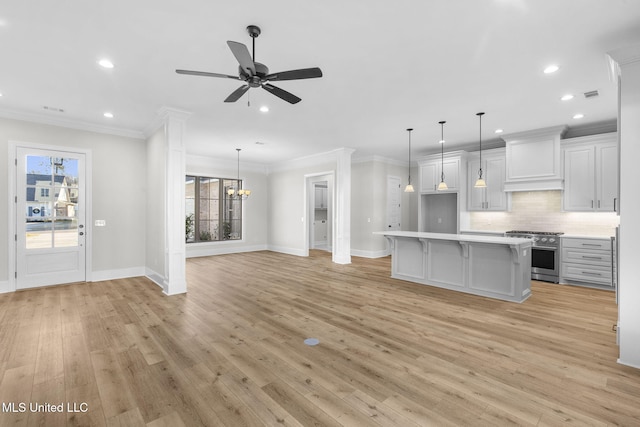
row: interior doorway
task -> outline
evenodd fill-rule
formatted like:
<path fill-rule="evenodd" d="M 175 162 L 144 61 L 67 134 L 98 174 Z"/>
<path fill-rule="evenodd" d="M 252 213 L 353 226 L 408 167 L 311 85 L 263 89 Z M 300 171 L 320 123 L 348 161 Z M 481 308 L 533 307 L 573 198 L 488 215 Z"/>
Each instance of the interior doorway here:
<path fill-rule="evenodd" d="M 333 190 L 334 181 L 332 173 L 325 173 L 320 175 L 306 176 L 308 224 L 307 231 L 307 249 L 312 249 L 332 252 L 333 244 L 333 222 L 334 218 L 333 205 Z"/>

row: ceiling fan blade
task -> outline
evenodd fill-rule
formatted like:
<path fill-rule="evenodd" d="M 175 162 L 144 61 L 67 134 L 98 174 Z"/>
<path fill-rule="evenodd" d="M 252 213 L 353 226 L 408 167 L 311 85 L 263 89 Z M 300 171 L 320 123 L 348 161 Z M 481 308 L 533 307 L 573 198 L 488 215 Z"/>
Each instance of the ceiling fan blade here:
<path fill-rule="evenodd" d="M 301 98 L 298 97 L 284 90 L 267 83 L 262 85 L 262 88 L 268 91 L 274 95 L 292 104 L 295 104 L 301 101 Z"/>
<path fill-rule="evenodd" d="M 243 85 L 230 94 L 224 101 L 225 102 L 235 102 L 251 87 L 248 85 Z"/>
<path fill-rule="evenodd" d="M 240 80 L 242 79 L 238 76 L 234 76 L 223 74 L 207 72 L 187 70 L 176 69 L 176 73 L 180 74 L 189 75 L 201 76 L 210 77 L 229 78 L 231 79 Z"/>
<path fill-rule="evenodd" d="M 315 67 L 310 68 L 286 71 L 275 73 L 270 74 L 264 77 L 264 80 L 276 81 L 318 78 L 323 76 L 322 72 L 320 68 Z"/>
<path fill-rule="evenodd" d="M 226 41 L 229 47 L 243 70 L 248 74 L 252 76 L 256 76 L 256 70 L 254 62 L 249 52 L 248 48 L 243 44 L 238 42 L 230 41 Z"/>

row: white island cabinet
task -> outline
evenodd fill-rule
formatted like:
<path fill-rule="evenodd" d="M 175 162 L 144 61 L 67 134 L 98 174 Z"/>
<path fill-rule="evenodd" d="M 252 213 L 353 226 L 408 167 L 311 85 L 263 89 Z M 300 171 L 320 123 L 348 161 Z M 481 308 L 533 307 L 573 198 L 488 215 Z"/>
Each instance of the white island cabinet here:
<path fill-rule="evenodd" d="M 531 241 L 527 239 L 493 236 L 466 235 L 401 231 L 385 231 L 373 233 L 385 236 L 391 246 L 392 264 L 391 277 L 414 282 L 482 296 L 515 302 L 522 302 L 530 296 L 531 274 Z"/>

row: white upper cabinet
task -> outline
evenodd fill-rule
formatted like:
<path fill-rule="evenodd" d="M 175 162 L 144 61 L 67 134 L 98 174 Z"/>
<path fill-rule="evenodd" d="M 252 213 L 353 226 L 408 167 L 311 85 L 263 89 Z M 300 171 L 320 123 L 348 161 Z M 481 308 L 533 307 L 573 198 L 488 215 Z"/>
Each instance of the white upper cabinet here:
<path fill-rule="evenodd" d="M 448 189 L 444 191 L 455 192 L 460 191 L 461 175 L 465 175 L 461 170 L 464 164 L 463 161 L 467 159 L 462 151 L 445 153 L 443 160 L 440 154 L 426 156 L 418 159 L 419 171 L 420 193 L 433 193 L 438 191 L 437 188 L 441 180 L 442 172 L 444 172 L 444 179 Z"/>
<path fill-rule="evenodd" d="M 566 126 L 554 127 L 512 134 L 502 136 L 506 143 L 506 170 L 505 191 L 561 190 L 563 183 L 561 158 L 560 139 L 566 130 Z"/>
<path fill-rule="evenodd" d="M 315 188 L 315 209 L 325 209 L 328 207 L 327 198 L 327 187 L 323 187 L 317 186 Z"/>
<path fill-rule="evenodd" d="M 480 165 L 479 154 L 475 153 L 470 154 L 467 173 L 468 179 L 468 200 L 467 209 L 470 211 L 507 211 L 509 208 L 509 194 L 504 191 L 504 184 L 506 173 L 506 158 L 504 149 L 493 149 L 482 152 L 482 164 L 483 176 L 487 184 L 487 188 L 475 188 L 475 183 L 478 177 L 478 173 Z"/>
<path fill-rule="evenodd" d="M 616 133 L 603 134 L 569 139 L 562 141 L 564 164 L 564 175 L 565 185 L 563 201 L 565 211 L 614 211 L 618 194 L 618 150 Z"/>

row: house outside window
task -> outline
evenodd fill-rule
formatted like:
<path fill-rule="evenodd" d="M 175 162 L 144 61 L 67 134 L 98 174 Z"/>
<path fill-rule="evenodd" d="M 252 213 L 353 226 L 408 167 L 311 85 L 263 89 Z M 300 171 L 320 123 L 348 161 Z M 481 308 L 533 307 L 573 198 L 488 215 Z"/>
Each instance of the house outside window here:
<path fill-rule="evenodd" d="M 185 230 L 186 243 L 242 240 L 242 200 L 229 197 L 227 192 L 228 188 L 240 188 L 242 181 L 234 179 L 209 177 L 191 176 L 187 175 L 185 182 L 186 207 Z"/>

